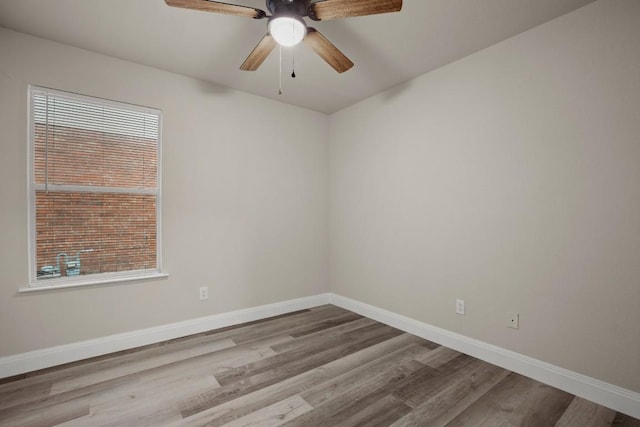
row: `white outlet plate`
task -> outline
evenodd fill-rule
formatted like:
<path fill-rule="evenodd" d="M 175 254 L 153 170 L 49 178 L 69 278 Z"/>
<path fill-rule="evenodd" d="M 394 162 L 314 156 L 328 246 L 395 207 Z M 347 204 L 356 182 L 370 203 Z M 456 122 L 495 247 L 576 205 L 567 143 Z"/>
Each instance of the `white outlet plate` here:
<path fill-rule="evenodd" d="M 519 313 L 511 312 L 509 313 L 508 314 L 508 327 L 515 329 L 519 329 Z"/>
<path fill-rule="evenodd" d="M 459 314 L 464 315 L 465 313 L 465 304 L 464 300 L 458 299 L 456 299 L 456 313 Z"/>
<path fill-rule="evenodd" d="M 199 288 L 199 298 L 201 301 L 209 299 L 208 298 L 208 287 L 204 286 Z"/>

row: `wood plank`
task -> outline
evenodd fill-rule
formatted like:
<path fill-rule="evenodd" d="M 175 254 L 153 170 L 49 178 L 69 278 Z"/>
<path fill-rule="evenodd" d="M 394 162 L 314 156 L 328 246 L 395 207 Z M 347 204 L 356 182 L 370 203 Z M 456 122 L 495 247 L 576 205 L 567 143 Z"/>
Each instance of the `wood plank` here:
<path fill-rule="evenodd" d="M 333 418 L 329 419 L 329 425 L 336 427 L 363 426 L 372 427 L 387 427 L 394 421 L 411 411 L 411 408 L 392 395 L 387 395 L 351 416 L 340 422 L 335 423 Z"/>
<path fill-rule="evenodd" d="M 210 355 L 206 355 L 208 359 L 198 358 L 182 361 L 160 369 L 152 369 L 141 373 L 139 381 L 133 386 L 112 389 L 107 392 L 92 396 L 90 415 L 70 423 L 67 427 L 90 425 L 151 425 L 155 426 L 183 418 L 176 406 L 181 396 L 204 393 L 220 387 L 212 373 L 222 369 L 275 354 L 266 344 L 281 342 L 284 337 L 279 338 L 271 338 L 246 344 Z"/>
<path fill-rule="evenodd" d="M 342 396 L 342 399 L 347 401 L 341 405 L 342 409 L 337 411 L 327 419 L 328 423 L 335 424 L 340 423 L 354 416 L 389 395 L 397 386 L 405 381 L 412 376 L 414 372 L 418 371 L 425 366 L 414 360 L 410 361 L 388 372 L 381 378 L 376 380 L 363 382 L 362 386 L 360 386 L 351 389 L 348 394 Z M 324 409 L 331 405 L 325 402 L 320 408 Z M 367 391 L 366 382 L 369 382 L 372 386 Z M 337 397 L 332 399 L 332 402 L 338 401 Z"/>
<path fill-rule="evenodd" d="M 294 376 L 323 365 L 399 335 L 401 331 L 385 326 L 373 328 L 369 331 L 340 344 L 322 351 L 309 354 L 305 357 L 296 353 L 296 358 L 292 360 L 284 360 L 282 364 L 270 365 L 270 369 L 263 369 L 262 365 L 255 369 L 251 366 L 246 374 L 242 372 L 231 382 L 227 383 L 220 388 L 209 393 L 197 396 L 184 400 L 180 405 L 181 412 L 185 418 L 243 395 Z M 223 384 L 217 375 L 218 381 Z M 273 357 L 278 358 L 281 354 Z"/>
<path fill-rule="evenodd" d="M 182 360 L 190 359 L 196 357 L 212 353 L 236 346 L 235 342 L 229 339 L 215 341 L 167 353 L 158 354 L 148 358 L 138 359 L 119 365 L 89 373 L 62 381 L 55 382 L 51 389 L 51 394 L 56 394 L 87 386 L 93 384 L 147 370 Z"/>
<path fill-rule="evenodd" d="M 118 412 L 118 408 L 109 408 L 109 412 L 105 412 L 99 411 L 94 413 L 92 408 L 89 414 L 58 425 L 58 427 L 84 427 L 91 426 L 110 427 L 133 426 L 152 426 L 157 427 L 165 425 L 172 422 L 178 422 L 181 418 L 179 413 L 176 408 L 169 405 L 151 405 L 144 403 L 140 405 L 129 403 Z"/>
<path fill-rule="evenodd" d="M 574 397 L 567 393 L 533 380 L 511 372 L 505 379 L 500 382 L 451 421 L 448 426 L 466 426 L 491 427 L 521 425 L 546 425 L 552 426 L 557 422 Z"/>
<path fill-rule="evenodd" d="M 464 410 L 507 376 L 509 371 L 487 363 L 482 362 L 474 366 L 470 364 L 466 366 L 474 369 L 466 375 L 447 375 L 448 380 L 442 382 L 438 385 L 432 383 L 435 388 L 429 397 L 424 396 L 424 401 L 403 417 L 393 424 L 394 427 L 427 425 L 435 427 L 446 425 Z"/>
<path fill-rule="evenodd" d="M 463 380 L 473 372 L 486 363 L 465 355 L 460 355 L 439 369 L 435 369 L 431 367 L 427 366 L 395 390 L 394 394 L 407 404 L 413 408 L 418 406 L 428 399 L 434 396 L 448 384 L 452 382 L 458 382 Z"/>
<path fill-rule="evenodd" d="M 363 319 L 363 317 L 354 313 L 348 313 L 332 318 L 331 318 L 312 324 L 300 326 L 297 330 L 289 332 L 292 337 L 297 338 L 324 331 L 331 328 L 361 319 Z"/>
<path fill-rule="evenodd" d="M 191 386 L 191 392 L 186 388 L 174 394 L 176 401 L 182 396 L 206 392 L 220 387 L 214 375 L 218 372 L 268 357 L 276 354 L 267 346 L 272 343 L 277 343 L 282 340 L 275 337 L 242 345 L 215 353 L 174 363 L 157 369 L 151 369 L 140 373 L 136 384 L 118 388 L 114 388 L 104 395 L 96 394 L 92 400 L 93 405 L 99 405 L 107 403 L 113 405 L 113 400 L 124 396 L 143 396 L 148 393 L 154 394 L 166 389 L 172 392 L 184 382 L 188 382 Z M 290 337 L 281 337 L 290 339 Z"/>
<path fill-rule="evenodd" d="M 376 323 L 371 325 L 348 332 L 336 337 L 324 337 L 308 343 L 304 346 L 294 348 L 290 351 L 280 352 L 276 355 L 267 359 L 226 371 L 216 376 L 221 385 L 225 385 L 268 370 L 280 367 L 285 364 L 298 361 L 306 357 L 315 355 L 346 344 L 358 342 L 385 333 L 400 334 L 400 332 L 387 326 Z"/>
<path fill-rule="evenodd" d="M 627 415 L 621 413 L 617 413 L 612 423 L 612 426 L 619 427 L 640 427 L 640 420 Z"/>
<path fill-rule="evenodd" d="M 117 388 L 106 393 L 90 397 L 90 413 L 86 416 L 65 424 L 65 427 L 80 427 L 88 425 L 111 426 L 128 426 L 145 425 L 156 426 L 171 420 L 180 420 L 182 416 L 175 405 L 176 396 L 194 393 L 201 393 L 220 386 L 213 375 L 202 375 L 203 368 L 199 366 L 199 370 L 181 372 L 181 376 L 169 375 L 153 381 L 142 381 L 132 388 Z"/>
<path fill-rule="evenodd" d="M 368 326 L 376 324 L 377 322 L 371 319 L 365 318 L 356 320 L 309 334 L 289 341 L 288 342 L 272 346 L 272 349 L 277 353 L 282 353 L 304 347 L 312 343 L 317 339 L 321 339 L 331 337 L 337 337 L 343 334 Z"/>
<path fill-rule="evenodd" d="M 48 381 L 36 383 L 30 386 L 26 385 L 20 388 L 15 388 L 9 391 L 0 392 L 0 410 L 4 409 L 31 401 L 46 398 L 50 393 L 52 382 Z"/>
<path fill-rule="evenodd" d="M 109 396 L 121 389 L 133 392 L 142 387 L 146 387 L 149 381 L 156 379 L 187 372 L 191 369 L 204 369 L 211 374 L 228 369 L 275 354 L 268 346 L 272 344 L 276 344 L 293 338 L 284 336 L 269 338 L 225 349 L 214 353 L 206 354 L 185 360 L 181 360 L 147 370 L 101 382 L 54 395 L 33 399 L 29 402 L 14 406 L 0 411 L 0 417 L 17 412 L 25 412 L 39 410 L 54 405 L 59 405 L 68 401 L 89 396 L 95 401 L 100 401 L 105 395 Z"/>
<path fill-rule="evenodd" d="M 130 375 L 125 377 L 113 379 L 86 387 L 72 390 L 68 392 L 58 394 L 39 398 L 31 402 L 10 407 L 0 410 L 0 421 L 8 419 L 17 419 L 22 415 L 37 413 L 45 413 L 55 407 L 61 408 L 68 404 L 79 402 L 80 406 L 86 404 L 88 397 L 119 386 L 136 383 L 139 379 L 137 375 Z"/>
<path fill-rule="evenodd" d="M 437 368 L 445 364 L 454 359 L 462 354 L 462 353 L 443 346 L 440 346 L 433 351 L 422 356 L 417 360 L 422 363 L 433 368 Z"/>
<path fill-rule="evenodd" d="M 63 405 L 50 406 L 40 411 L 33 411 L 26 413 L 14 413 L 8 416 L 4 416 L 0 415 L 0 425 L 10 426 L 31 427 L 51 427 L 89 414 L 89 405 L 83 401 L 73 401 Z"/>
<path fill-rule="evenodd" d="M 322 310 L 312 311 L 288 318 L 277 319 L 273 321 L 221 333 L 214 334 L 219 337 L 222 336 L 233 339 L 238 344 L 265 337 L 269 335 L 284 334 L 290 334 L 286 331 L 299 327 L 300 325 L 323 321 L 330 317 L 340 316 L 348 313 L 346 310 L 332 306 L 328 306 Z"/>
<path fill-rule="evenodd" d="M 384 356 L 412 345 L 416 338 L 408 334 L 403 334 L 369 347 L 298 375 L 280 382 L 255 391 L 184 419 L 180 425 L 189 426 L 197 426 L 208 425 L 212 427 L 221 425 L 290 396 L 301 392 L 318 384 L 322 383 L 356 368 L 364 366 Z"/>
<path fill-rule="evenodd" d="M 415 361 L 415 357 L 426 350 L 412 342 L 411 344 L 362 366 L 351 370 L 339 376 L 310 388 L 301 394 L 312 406 L 318 407 L 332 400 L 350 400 L 354 398 L 358 399 L 370 392 L 380 389 L 389 389 L 394 386 L 418 375 L 426 369 L 435 373 L 435 371 Z"/>
<path fill-rule="evenodd" d="M 615 418 L 616 413 L 612 410 L 578 397 L 575 397 L 567 409 L 555 425 L 555 427 L 595 427 L 610 426 Z"/>
<path fill-rule="evenodd" d="M 388 389 L 393 389 L 394 385 L 410 377 L 424 366 L 413 358 L 425 350 L 416 344 L 412 344 L 398 351 L 311 388 L 303 393 L 313 406 L 314 410 L 294 420 L 290 425 L 294 426 L 317 425 L 333 425 L 351 417 L 382 399 L 388 394 Z"/>
<path fill-rule="evenodd" d="M 0 397 L 10 396 L 22 389 L 35 387 L 37 385 L 58 382 L 71 378 L 76 378 L 84 374 L 104 370 L 139 360 L 151 358 L 164 354 L 189 348 L 202 344 L 209 343 L 229 338 L 211 334 L 202 333 L 187 337 L 174 339 L 146 346 L 114 353 L 110 355 L 99 356 L 81 361 L 69 363 L 56 367 L 48 368 L 23 375 L 22 379 L 0 384 Z M 241 329 L 247 326 L 239 325 L 230 328 L 227 333 L 233 336 L 232 330 Z M 311 312 L 310 309 L 297 314 Z"/>
<path fill-rule="evenodd" d="M 279 426 L 313 409 L 313 408 L 297 394 L 291 397 L 271 405 L 226 424 L 225 427 L 274 427 Z"/>

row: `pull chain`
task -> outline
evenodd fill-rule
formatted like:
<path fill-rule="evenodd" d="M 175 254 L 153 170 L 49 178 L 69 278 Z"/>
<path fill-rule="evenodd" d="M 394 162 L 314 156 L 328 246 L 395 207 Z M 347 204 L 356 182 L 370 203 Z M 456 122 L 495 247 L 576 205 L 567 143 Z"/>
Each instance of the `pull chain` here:
<path fill-rule="evenodd" d="M 292 58 L 292 70 L 291 77 L 294 78 L 296 77 L 295 70 L 295 47 L 293 47 Z"/>
<path fill-rule="evenodd" d="M 282 93 L 282 45 L 279 45 L 279 89 L 278 94 L 281 95 L 282 95 L 283 91 Z"/>

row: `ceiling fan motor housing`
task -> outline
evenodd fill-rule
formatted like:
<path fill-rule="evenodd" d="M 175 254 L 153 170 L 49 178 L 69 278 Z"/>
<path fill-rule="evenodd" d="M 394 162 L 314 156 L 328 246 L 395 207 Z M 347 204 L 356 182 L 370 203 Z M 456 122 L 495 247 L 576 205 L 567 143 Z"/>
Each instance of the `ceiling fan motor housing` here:
<path fill-rule="evenodd" d="M 273 16 L 287 16 L 298 17 L 300 18 L 307 15 L 307 10 L 311 0 L 266 0 L 266 6 Z"/>

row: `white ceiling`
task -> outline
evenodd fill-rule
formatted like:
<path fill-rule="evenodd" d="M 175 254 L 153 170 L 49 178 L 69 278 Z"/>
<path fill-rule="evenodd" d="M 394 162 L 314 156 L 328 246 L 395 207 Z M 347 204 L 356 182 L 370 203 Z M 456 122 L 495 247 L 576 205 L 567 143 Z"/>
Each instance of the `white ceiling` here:
<path fill-rule="evenodd" d="M 594 0 L 404 0 L 403 10 L 397 13 L 318 22 L 306 21 L 327 37 L 356 64 L 352 69 L 339 75 L 303 44 L 295 49 L 296 79 L 291 79 L 291 50 L 283 52 L 283 94 L 278 96 L 278 52 L 277 47 L 256 73 L 240 71 L 239 66 L 266 31 L 266 21 L 169 7 L 161 0 L 0 0 L 0 26 L 119 58 L 212 82 L 223 92 L 228 87 L 327 113 L 332 113 L 402 82 L 456 60 L 585 5 Z M 266 10 L 264 0 L 224 0 L 229 2 Z"/>

